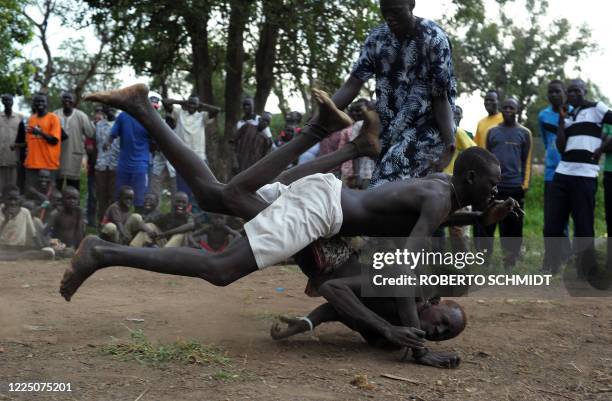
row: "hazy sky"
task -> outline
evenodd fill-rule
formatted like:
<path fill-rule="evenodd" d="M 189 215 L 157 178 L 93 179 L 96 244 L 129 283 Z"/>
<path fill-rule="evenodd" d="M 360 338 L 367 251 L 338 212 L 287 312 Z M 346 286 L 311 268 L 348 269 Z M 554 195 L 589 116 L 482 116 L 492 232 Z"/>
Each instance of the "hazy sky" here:
<path fill-rule="evenodd" d="M 578 2 L 567 0 L 555 0 L 550 2 L 549 13 L 549 20 L 561 17 L 567 18 L 578 26 L 585 23 L 592 29 L 592 38 L 599 46 L 598 52 L 581 61 L 580 65 L 582 69 L 581 76 L 592 80 L 600 87 L 607 96 L 612 98 L 612 79 L 607 78 L 612 69 L 612 47 L 610 31 L 612 3 L 607 1 L 599 0 L 582 0 Z M 462 96 L 457 102 L 463 106 L 465 116 L 462 126 L 469 130 L 475 130 L 476 123 L 485 114 L 480 95 L 476 94 L 472 96 Z M 416 0 L 415 15 L 435 20 L 448 11 L 450 0 Z M 62 28 L 58 20 L 53 20 L 50 25 L 50 42 L 52 49 L 57 49 L 63 39 L 75 35 L 74 31 Z M 514 7 L 511 11 L 511 15 L 517 23 L 526 20 L 527 11 L 520 7 Z M 124 84 L 132 84 L 140 80 L 126 69 L 120 76 Z M 26 48 L 25 55 L 41 57 L 42 53 L 40 46 L 34 45 Z M 277 100 L 273 95 L 268 102 L 267 109 L 273 112 L 278 112 Z M 96 48 L 96 40 L 90 32 L 84 33 L 89 48 Z M 303 109 L 302 99 L 297 97 L 291 100 L 291 106 L 296 109 Z M 487 10 L 491 11 L 495 10 L 495 1 L 487 0 Z"/>

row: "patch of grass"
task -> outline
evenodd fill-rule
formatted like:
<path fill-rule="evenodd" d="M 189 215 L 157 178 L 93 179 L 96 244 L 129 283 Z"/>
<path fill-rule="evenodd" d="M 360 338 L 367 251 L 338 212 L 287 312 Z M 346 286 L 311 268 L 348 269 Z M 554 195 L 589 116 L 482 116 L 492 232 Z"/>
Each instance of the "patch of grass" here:
<path fill-rule="evenodd" d="M 259 312 L 251 313 L 246 316 L 251 317 L 259 321 L 274 321 L 279 317 L 279 313 L 275 312 L 265 311 L 261 311 Z"/>
<path fill-rule="evenodd" d="M 219 365 L 225 367 L 230 367 L 231 360 L 226 354 L 222 347 L 211 345 L 202 345 L 194 341 L 179 340 L 168 344 L 155 344 L 149 340 L 141 329 L 130 330 L 130 340 L 127 342 L 121 342 L 113 338 L 113 344 L 105 345 L 102 349 L 103 354 L 110 355 L 125 360 L 135 360 L 142 364 L 157 366 L 171 362 L 180 362 L 186 364 L 211 365 Z"/>
<path fill-rule="evenodd" d="M 543 237 L 544 209 L 544 175 L 533 175 L 531 181 L 530 186 L 525 198 L 525 210 L 526 214 L 524 220 L 523 236 L 531 238 Z M 603 193 L 603 178 L 601 174 L 598 183 L 598 189 L 596 197 L 595 222 L 595 237 L 606 237 L 605 208 Z M 573 233 L 572 225 L 570 222 L 570 233 Z"/>
<path fill-rule="evenodd" d="M 298 266 L 294 265 L 285 265 L 281 267 L 280 266 L 280 270 L 286 273 L 296 274 L 302 274 L 302 272 L 300 268 Z"/>

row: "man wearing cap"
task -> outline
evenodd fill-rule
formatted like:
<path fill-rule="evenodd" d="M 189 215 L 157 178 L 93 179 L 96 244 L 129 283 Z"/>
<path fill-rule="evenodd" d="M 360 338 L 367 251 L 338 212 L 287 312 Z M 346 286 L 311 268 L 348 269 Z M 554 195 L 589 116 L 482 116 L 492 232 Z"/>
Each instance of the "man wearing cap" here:
<path fill-rule="evenodd" d="M 112 128 L 110 137 L 105 147 L 109 148 L 114 140 L 119 137 L 120 139 L 120 147 L 119 160 L 117 168 L 115 186 L 115 194 L 114 199 L 118 199 L 118 192 L 121 187 L 128 186 L 132 188 L 134 192 L 134 205 L 137 211 L 141 211 L 144 203 L 144 198 L 148 185 L 148 173 L 150 153 L 150 146 L 151 138 L 148 132 L 139 122 L 126 112 L 122 112 L 117 118 L 115 123 Z M 161 96 L 154 92 L 149 92 L 149 99 L 156 110 L 160 107 Z"/>

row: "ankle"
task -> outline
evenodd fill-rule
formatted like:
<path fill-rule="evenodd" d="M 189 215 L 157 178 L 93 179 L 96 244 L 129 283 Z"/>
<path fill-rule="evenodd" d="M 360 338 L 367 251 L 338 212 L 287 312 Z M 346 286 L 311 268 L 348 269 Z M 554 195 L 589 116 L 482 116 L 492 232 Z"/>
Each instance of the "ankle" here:
<path fill-rule="evenodd" d="M 303 129 L 302 134 L 315 138 L 317 142 L 322 140 L 330 134 L 329 130 L 328 130 L 321 125 L 316 122 L 308 122 Z"/>

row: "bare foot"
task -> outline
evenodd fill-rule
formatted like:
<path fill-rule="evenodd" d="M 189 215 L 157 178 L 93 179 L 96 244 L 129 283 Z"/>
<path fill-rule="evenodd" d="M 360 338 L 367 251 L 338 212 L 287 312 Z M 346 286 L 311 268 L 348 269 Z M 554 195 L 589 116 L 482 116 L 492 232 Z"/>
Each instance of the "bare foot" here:
<path fill-rule="evenodd" d="M 352 141 L 356 146 L 360 156 L 367 156 L 374 159 L 378 158 L 381 151 L 381 147 L 379 138 L 381 129 L 380 121 L 377 112 L 369 109 L 362 105 L 362 111 L 364 116 L 363 125 L 357 138 Z"/>
<path fill-rule="evenodd" d="M 319 110 L 317 114 L 313 119 L 313 122 L 321 126 L 330 133 L 340 130 L 353 124 L 353 120 L 345 113 L 338 109 L 327 93 L 319 89 L 313 89 L 312 93 L 319 106 Z"/>
<path fill-rule="evenodd" d="M 284 339 L 297 334 L 308 331 L 310 328 L 307 322 L 303 320 L 296 318 L 290 318 L 282 316 L 279 316 L 280 321 L 288 325 L 286 328 L 282 328 L 280 322 L 276 322 L 272 325 L 270 330 L 270 334 L 273 339 L 278 340 Z"/>
<path fill-rule="evenodd" d="M 131 86 L 121 89 L 90 94 L 84 97 L 84 101 L 97 102 L 102 103 L 128 112 L 132 115 L 136 109 L 142 109 L 143 107 L 150 106 L 148 98 L 149 88 L 143 84 L 136 84 Z"/>
<path fill-rule="evenodd" d="M 69 302 L 71 298 L 85 280 L 101 267 L 94 254 L 94 246 L 111 246 L 113 245 L 95 236 L 91 235 L 85 238 L 81 243 L 74 256 L 71 262 L 71 266 L 66 269 L 62 278 L 60 288 L 60 294 Z"/>

